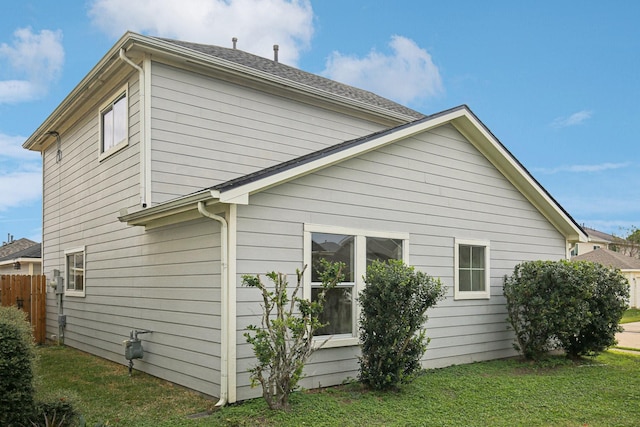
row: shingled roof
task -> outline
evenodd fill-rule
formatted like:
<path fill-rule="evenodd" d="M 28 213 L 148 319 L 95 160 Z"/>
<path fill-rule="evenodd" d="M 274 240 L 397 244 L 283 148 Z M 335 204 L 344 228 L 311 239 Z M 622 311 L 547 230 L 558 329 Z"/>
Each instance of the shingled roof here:
<path fill-rule="evenodd" d="M 626 255 L 603 248 L 599 248 L 597 249 L 571 258 L 572 261 L 589 261 L 598 263 L 607 267 L 616 268 L 623 270 L 640 270 L 640 259 L 627 256 Z"/>
<path fill-rule="evenodd" d="M 38 244 L 30 239 L 22 238 L 21 239 L 15 240 L 9 243 L 3 244 L 5 245 L 0 246 L 0 260 L 8 256 L 13 255 L 28 248 Z"/>
<path fill-rule="evenodd" d="M 163 38 L 156 38 L 175 45 L 238 64 L 269 74 L 317 89 L 328 93 L 364 103 L 418 119 L 423 118 L 423 114 L 371 92 L 334 81 L 330 79 L 298 69 L 276 61 L 255 55 L 241 50 L 216 46 Z"/>

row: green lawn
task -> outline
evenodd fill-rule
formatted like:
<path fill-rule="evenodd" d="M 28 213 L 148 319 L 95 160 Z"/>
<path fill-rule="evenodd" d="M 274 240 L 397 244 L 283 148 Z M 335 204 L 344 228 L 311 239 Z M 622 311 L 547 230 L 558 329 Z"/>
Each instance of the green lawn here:
<path fill-rule="evenodd" d="M 215 402 L 179 387 L 135 371 L 130 378 L 125 366 L 105 361 L 66 347 L 44 347 L 39 350 L 40 390 L 66 390 L 77 397 L 77 406 L 84 415 L 88 426 L 103 422 L 110 426 L 335 426 L 634 426 L 638 426 L 640 418 L 640 356 L 612 351 L 576 364 L 559 357 L 535 364 L 512 360 L 486 362 L 427 371 L 416 380 L 398 392 L 379 393 L 363 390 L 357 382 L 343 386 L 295 393 L 292 397 L 292 412 L 286 413 L 269 411 L 261 398 L 224 408 L 205 418 L 189 419 L 188 415 L 211 410 Z"/>
<path fill-rule="evenodd" d="M 635 309 L 634 308 L 626 310 L 620 322 L 621 324 L 635 322 L 640 322 L 640 309 Z"/>

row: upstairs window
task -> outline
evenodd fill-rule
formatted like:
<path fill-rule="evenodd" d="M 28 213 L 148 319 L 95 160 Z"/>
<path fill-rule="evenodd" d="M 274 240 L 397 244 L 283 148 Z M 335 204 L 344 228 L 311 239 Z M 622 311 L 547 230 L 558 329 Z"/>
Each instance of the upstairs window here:
<path fill-rule="evenodd" d="M 455 286 L 454 295 L 455 299 L 488 299 L 490 296 L 490 247 L 488 242 L 482 241 L 473 241 L 456 239 L 455 244 L 455 269 L 454 276 Z"/>
<path fill-rule="evenodd" d="M 128 99 L 126 87 L 117 96 L 102 106 L 100 110 L 100 150 L 101 156 L 109 155 L 125 147 L 128 143 Z"/>

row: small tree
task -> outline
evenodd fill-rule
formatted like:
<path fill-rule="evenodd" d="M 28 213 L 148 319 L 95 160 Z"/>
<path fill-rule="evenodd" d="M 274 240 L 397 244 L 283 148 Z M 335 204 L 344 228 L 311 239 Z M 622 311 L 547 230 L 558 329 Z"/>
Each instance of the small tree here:
<path fill-rule="evenodd" d="M 0 426 L 15 426 L 28 425 L 34 410 L 34 369 L 36 354 L 31 327 L 22 311 L 14 307 L 0 307 Z"/>
<path fill-rule="evenodd" d="M 426 350 L 429 341 L 425 336 L 423 326 L 427 319 L 426 311 L 444 297 L 445 290 L 440 281 L 405 265 L 402 261 L 390 260 L 386 262 L 375 261 L 367 268 L 366 287 L 359 293 L 359 302 L 361 307 L 360 322 L 360 339 L 362 346 L 362 355 L 360 359 L 359 378 L 364 384 L 376 389 L 388 389 L 410 380 L 420 368 L 420 359 Z"/>
<path fill-rule="evenodd" d="M 313 337 L 315 332 L 324 325 L 318 320 L 323 308 L 326 290 L 336 286 L 343 278 L 342 270 L 344 265 L 340 263 L 333 264 L 323 261 L 320 277 L 323 285 L 322 290 L 315 301 L 311 301 L 297 297 L 306 267 L 301 271 L 297 269 L 297 283 L 290 298 L 287 293 L 288 283 L 284 274 L 271 272 L 266 275 L 275 287 L 271 291 L 262 281 L 260 276 L 243 276 L 243 285 L 261 290 L 263 301 L 262 327 L 251 325 L 246 328 L 255 334 L 248 333 L 243 334 L 251 345 L 258 360 L 258 364 L 249 370 L 252 386 L 261 383 L 264 397 L 270 409 L 289 410 L 289 396 L 297 387 L 299 381 L 302 377 L 304 365 L 313 352 L 321 346 L 313 347 Z M 294 311 L 297 304 L 298 312 Z"/>

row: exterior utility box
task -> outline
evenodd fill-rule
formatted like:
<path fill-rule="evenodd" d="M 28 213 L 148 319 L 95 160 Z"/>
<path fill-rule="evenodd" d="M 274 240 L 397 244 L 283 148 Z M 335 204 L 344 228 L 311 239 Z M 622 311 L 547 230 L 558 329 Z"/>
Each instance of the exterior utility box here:
<path fill-rule="evenodd" d="M 128 360 L 139 359 L 143 358 L 143 354 L 144 354 L 141 340 L 137 339 L 129 340 L 124 341 L 125 349 L 125 358 Z"/>

